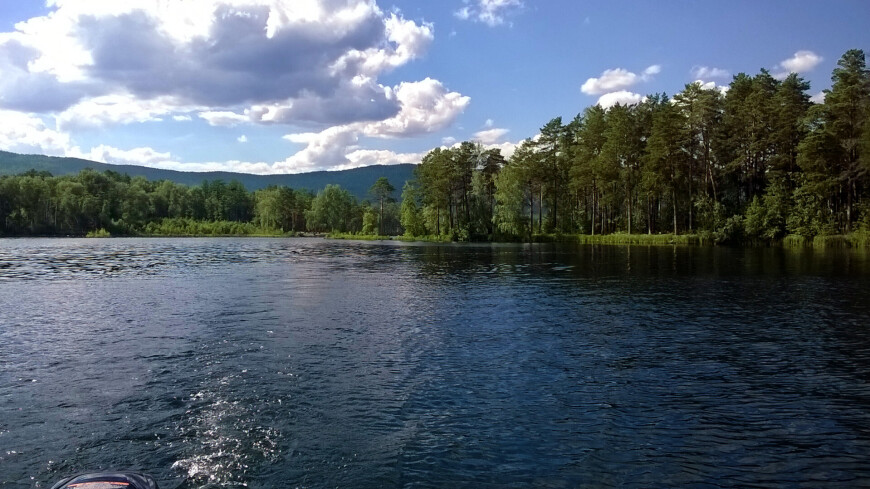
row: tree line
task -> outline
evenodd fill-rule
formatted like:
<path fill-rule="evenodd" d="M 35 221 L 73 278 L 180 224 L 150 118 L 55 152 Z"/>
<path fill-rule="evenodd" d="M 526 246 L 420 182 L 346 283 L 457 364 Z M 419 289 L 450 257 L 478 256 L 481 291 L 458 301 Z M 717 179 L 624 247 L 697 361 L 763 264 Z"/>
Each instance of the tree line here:
<path fill-rule="evenodd" d="M 346 190 L 332 184 L 316 194 L 304 189 L 295 190 L 285 186 L 273 186 L 250 193 L 239 181 L 205 181 L 199 186 L 187 186 L 164 180 L 152 181 L 111 171 L 99 172 L 87 168 L 74 176 L 53 176 L 47 172 L 30 171 L 19 175 L 0 177 L 0 235 L 11 236 L 34 235 L 83 235 L 101 230 L 112 235 L 289 234 L 307 231 L 381 234 L 385 233 L 400 234 L 398 206 L 391 197 L 392 187 L 384 177 L 373 185 L 372 192 L 378 207 L 366 200 L 360 202 Z"/>
<path fill-rule="evenodd" d="M 777 240 L 790 233 L 805 236 L 848 233 L 860 227 L 870 228 L 870 201 L 868 195 L 870 157 L 870 80 L 863 50 L 849 50 L 839 61 L 823 103 L 810 102 L 809 83 L 795 73 L 779 80 L 763 69 L 755 76 L 736 74 L 726 90 L 708 89 L 695 82 L 673 96 L 653 94 L 637 104 L 587 108 L 566 124 L 557 116 L 542 127 L 537 137 L 523 141 L 507 161 L 498 150 L 487 150 L 474 142 L 430 150 L 416 170 L 416 180 L 405 186 L 402 196 L 401 219 L 408 235 L 449 235 L 455 239 L 525 239 L 537 234 L 558 233 L 606 234 L 613 233 L 703 233 L 718 242 L 748 240 Z"/>

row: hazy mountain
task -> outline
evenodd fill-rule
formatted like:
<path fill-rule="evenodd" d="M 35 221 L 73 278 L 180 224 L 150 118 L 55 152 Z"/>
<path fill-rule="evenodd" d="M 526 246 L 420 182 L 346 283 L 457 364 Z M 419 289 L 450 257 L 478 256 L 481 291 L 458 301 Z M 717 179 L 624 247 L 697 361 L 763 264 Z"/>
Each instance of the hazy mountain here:
<path fill-rule="evenodd" d="M 285 185 L 295 189 L 308 189 L 316 192 L 329 184 L 337 184 L 361 199 L 369 198 L 368 190 L 379 177 L 387 177 L 397 190 L 396 198 L 405 181 L 413 178 L 414 164 L 384 165 L 377 165 L 342 171 L 321 171 L 297 174 L 267 175 L 256 175 L 227 172 L 187 172 L 157 169 L 131 165 L 113 165 L 75 158 L 55 157 L 40 155 L 25 155 L 0 151 L 0 175 L 7 175 L 23 173 L 30 170 L 47 171 L 56 176 L 76 173 L 88 167 L 98 171 L 110 170 L 132 176 L 141 176 L 151 180 L 168 180 L 187 185 L 197 185 L 206 180 L 240 181 L 248 190 L 254 190 L 273 185 Z"/>

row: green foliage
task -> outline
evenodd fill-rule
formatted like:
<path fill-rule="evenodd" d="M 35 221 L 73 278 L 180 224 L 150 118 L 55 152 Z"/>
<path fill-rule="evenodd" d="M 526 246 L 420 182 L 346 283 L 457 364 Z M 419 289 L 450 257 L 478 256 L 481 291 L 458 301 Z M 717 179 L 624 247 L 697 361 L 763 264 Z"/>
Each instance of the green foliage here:
<path fill-rule="evenodd" d="M 642 234 L 635 234 L 615 233 L 607 235 L 580 235 L 576 237 L 577 243 L 586 244 L 638 245 L 659 246 L 668 245 L 696 245 L 710 243 L 707 239 L 698 235 L 688 235 L 658 234 L 654 235 Z"/>
<path fill-rule="evenodd" d="M 366 208 L 363 215 L 362 234 L 365 235 L 381 235 L 383 234 L 378 232 L 379 218 L 378 214 L 374 209 L 370 208 Z"/>
<path fill-rule="evenodd" d="M 306 212 L 308 230 L 322 232 L 326 231 L 339 232 L 347 232 L 357 230 L 356 221 L 361 220 L 361 215 L 357 218 L 358 208 L 355 198 L 347 191 L 336 185 L 327 185 L 323 190 L 319 192 L 312 202 L 310 210 Z"/>
<path fill-rule="evenodd" d="M 495 195 L 495 209 L 493 220 L 499 233 L 510 236 L 523 236 L 529 234 L 529 222 L 524 211 L 524 203 L 530 198 L 527 192 L 527 183 L 526 171 L 522 164 L 513 163 L 507 166 L 496 176 L 495 181 L 496 190 Z"/>
<path fill-rule="evenodd" d="M 87 239 L 88 238 L 107 238 L 111 237 L 111 234 L 106 230 L 102 228 L 99 228 L 101 229 L 90 231 L 86 234 Z"/>
<path fill-rule="evenodd" d="M 313 197 L 307 191 L 295 191 L 286 187 L 271 187 L 250 194 L 239 182 L 206 181 L 196 187 L 187 187 L 167 181 L 152 182 L 140 177 L 133 178 L 111 171 L 101 173 L 91 170 L 83 170 L 78 175 L 54 177 L 44 172 L 28 172 L 21 175 L 0 177 L 0 235 L 77 235 L 81 236 L 132 235 L 212 236 L 217 235 L 282 235 L 305 230 L 304 213 L 310 208 Z"/>
<path fill-rule="evenodd" d="M 217 236 L 279 236 L 284 234 L 278 230 L 261 228 L 250 222 L 226 221 L 198 221 L 188 218 L 167 218 L 149 223 L 143 228 L 143 234 L 151 236 L 173 236 L 194 237 Z"/>
<path fill-rule="evenodd" d="M 408 237 L 423 236 L 428 234 L 419 206 L 417 189 L 414 183 L 409 181 L 405 183 L 402 194 L 401 213 L 401 225 L 404 229 L 404 235 Z"/>

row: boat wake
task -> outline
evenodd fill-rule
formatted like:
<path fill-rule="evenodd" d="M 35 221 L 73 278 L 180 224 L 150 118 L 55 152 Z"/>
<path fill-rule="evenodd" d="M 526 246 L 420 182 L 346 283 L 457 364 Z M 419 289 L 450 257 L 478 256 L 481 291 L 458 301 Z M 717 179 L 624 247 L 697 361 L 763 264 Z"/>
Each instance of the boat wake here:
<path fill-rule="evenodd" d="M 224 399 L 212 392 L 200 392 L 190 396 L 191 408 L 186 411 L 186 420 L 180 428 L 180 438 L 189 447 L 185 450 L 189 455 L 173 463 L 173 469 L 183 473 L 185 481 L 179 488 L 230 487 L 247 487 L 247 475 L 261 464 L 277 459 L 279 433 L 275 429 L 258 425 L 256 411 L 241 401 Z"/>

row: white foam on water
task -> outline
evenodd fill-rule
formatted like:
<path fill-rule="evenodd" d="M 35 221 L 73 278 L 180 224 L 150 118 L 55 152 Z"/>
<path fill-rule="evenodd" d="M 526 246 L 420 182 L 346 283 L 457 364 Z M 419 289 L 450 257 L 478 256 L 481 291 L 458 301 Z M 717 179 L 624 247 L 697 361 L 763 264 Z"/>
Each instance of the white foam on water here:
<path fill-rule="evenodd" d="M 216 484 L 224 486 L 247 486 L 247 475 L 257 464 L 275 460 L 277 456 L 279 434 L 275 429 L 258 425 L 256 415 L 253 410 L 241 402 L 224 399 L 214 392 L 200 391 L 190 396 L 191 407 L 187 412 L 187 420 L 179 427 L 181 439 L 188 445 L 187 456 L 173 463 L 172 468 L 183 473 L 188 481 L 200 487 Z"/>

